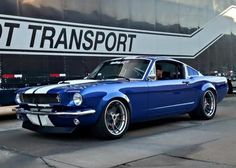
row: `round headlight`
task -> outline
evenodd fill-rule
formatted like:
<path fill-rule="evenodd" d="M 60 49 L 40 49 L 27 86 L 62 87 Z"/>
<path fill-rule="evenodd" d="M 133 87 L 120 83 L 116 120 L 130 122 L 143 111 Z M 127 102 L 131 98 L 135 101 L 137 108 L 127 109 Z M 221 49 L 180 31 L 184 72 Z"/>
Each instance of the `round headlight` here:
<path fill-rule="evenodd" d="M 75 93 L 73 96 L 73 101 L 76 106 L 80 106 L 82 103 L 82 97 L 79 93 Z"/>
<path fill-rule="evenodd" d="M 18 93 L 17 92 L 15 99 L 15 100 L 19 105 L 22 101 L 21 100 L 21 95 Z"/>

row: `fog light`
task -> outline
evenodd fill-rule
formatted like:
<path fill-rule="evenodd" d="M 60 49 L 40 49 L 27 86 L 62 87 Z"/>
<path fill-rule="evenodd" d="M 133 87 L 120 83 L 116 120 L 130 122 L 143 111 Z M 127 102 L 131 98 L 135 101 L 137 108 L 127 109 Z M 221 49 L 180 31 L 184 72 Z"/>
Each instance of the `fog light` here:
<path fill-rule="evenodd" d="M 81 124 L 80 123 L 79 119 L 75 118 L 74 119 L 73 121 L 75 125 Z"/>

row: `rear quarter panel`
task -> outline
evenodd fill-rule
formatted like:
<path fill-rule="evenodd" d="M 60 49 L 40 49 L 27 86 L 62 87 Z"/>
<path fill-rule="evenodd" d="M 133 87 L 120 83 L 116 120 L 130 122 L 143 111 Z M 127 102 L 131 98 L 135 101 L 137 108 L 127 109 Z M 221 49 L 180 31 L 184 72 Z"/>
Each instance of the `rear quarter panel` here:
<path fill-rule="evenodd" d="M 217 98 L 217 102 L 223 101 L 222 100 L 225 96 L 226 95 L 228 90 L 227 79 L 224 77 L 208 76 L 200 76 L 196 78 L 198 79 L 197 80 L 201 81 L 202 85 L 201 87 L 202 95 L 207 89 L 211 89 L 215 90 Z"/>

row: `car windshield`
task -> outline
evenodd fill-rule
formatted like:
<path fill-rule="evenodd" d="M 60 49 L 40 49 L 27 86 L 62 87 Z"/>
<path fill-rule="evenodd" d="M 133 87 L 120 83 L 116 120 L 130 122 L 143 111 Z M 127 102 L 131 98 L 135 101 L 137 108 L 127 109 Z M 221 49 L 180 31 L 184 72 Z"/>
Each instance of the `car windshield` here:
<path fill-rule="evenodd" d="M 101 64 L 86 78 L 89 79 L 104 79 L 123 78 L 128 80 L 131 79 L 142 79 L 145 73 L 147 68 L 150 61 L 149 60 L 141 59 L 121 59 L 119 60 L 115 60 L 107 61 L 102 64 Z"/>

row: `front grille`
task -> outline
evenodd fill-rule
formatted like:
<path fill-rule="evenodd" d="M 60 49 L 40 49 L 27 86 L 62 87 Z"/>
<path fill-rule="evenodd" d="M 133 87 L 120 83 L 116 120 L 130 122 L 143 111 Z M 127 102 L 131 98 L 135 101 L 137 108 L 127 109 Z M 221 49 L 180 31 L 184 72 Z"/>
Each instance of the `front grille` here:
<path fill-rule="evenodd" d="M 23 94 L 22 97 L 22 102 L 26 103 L 37 104 L 47 104 L 58 103 L 60 102 L 59 97 L 57 94 Z"/>

